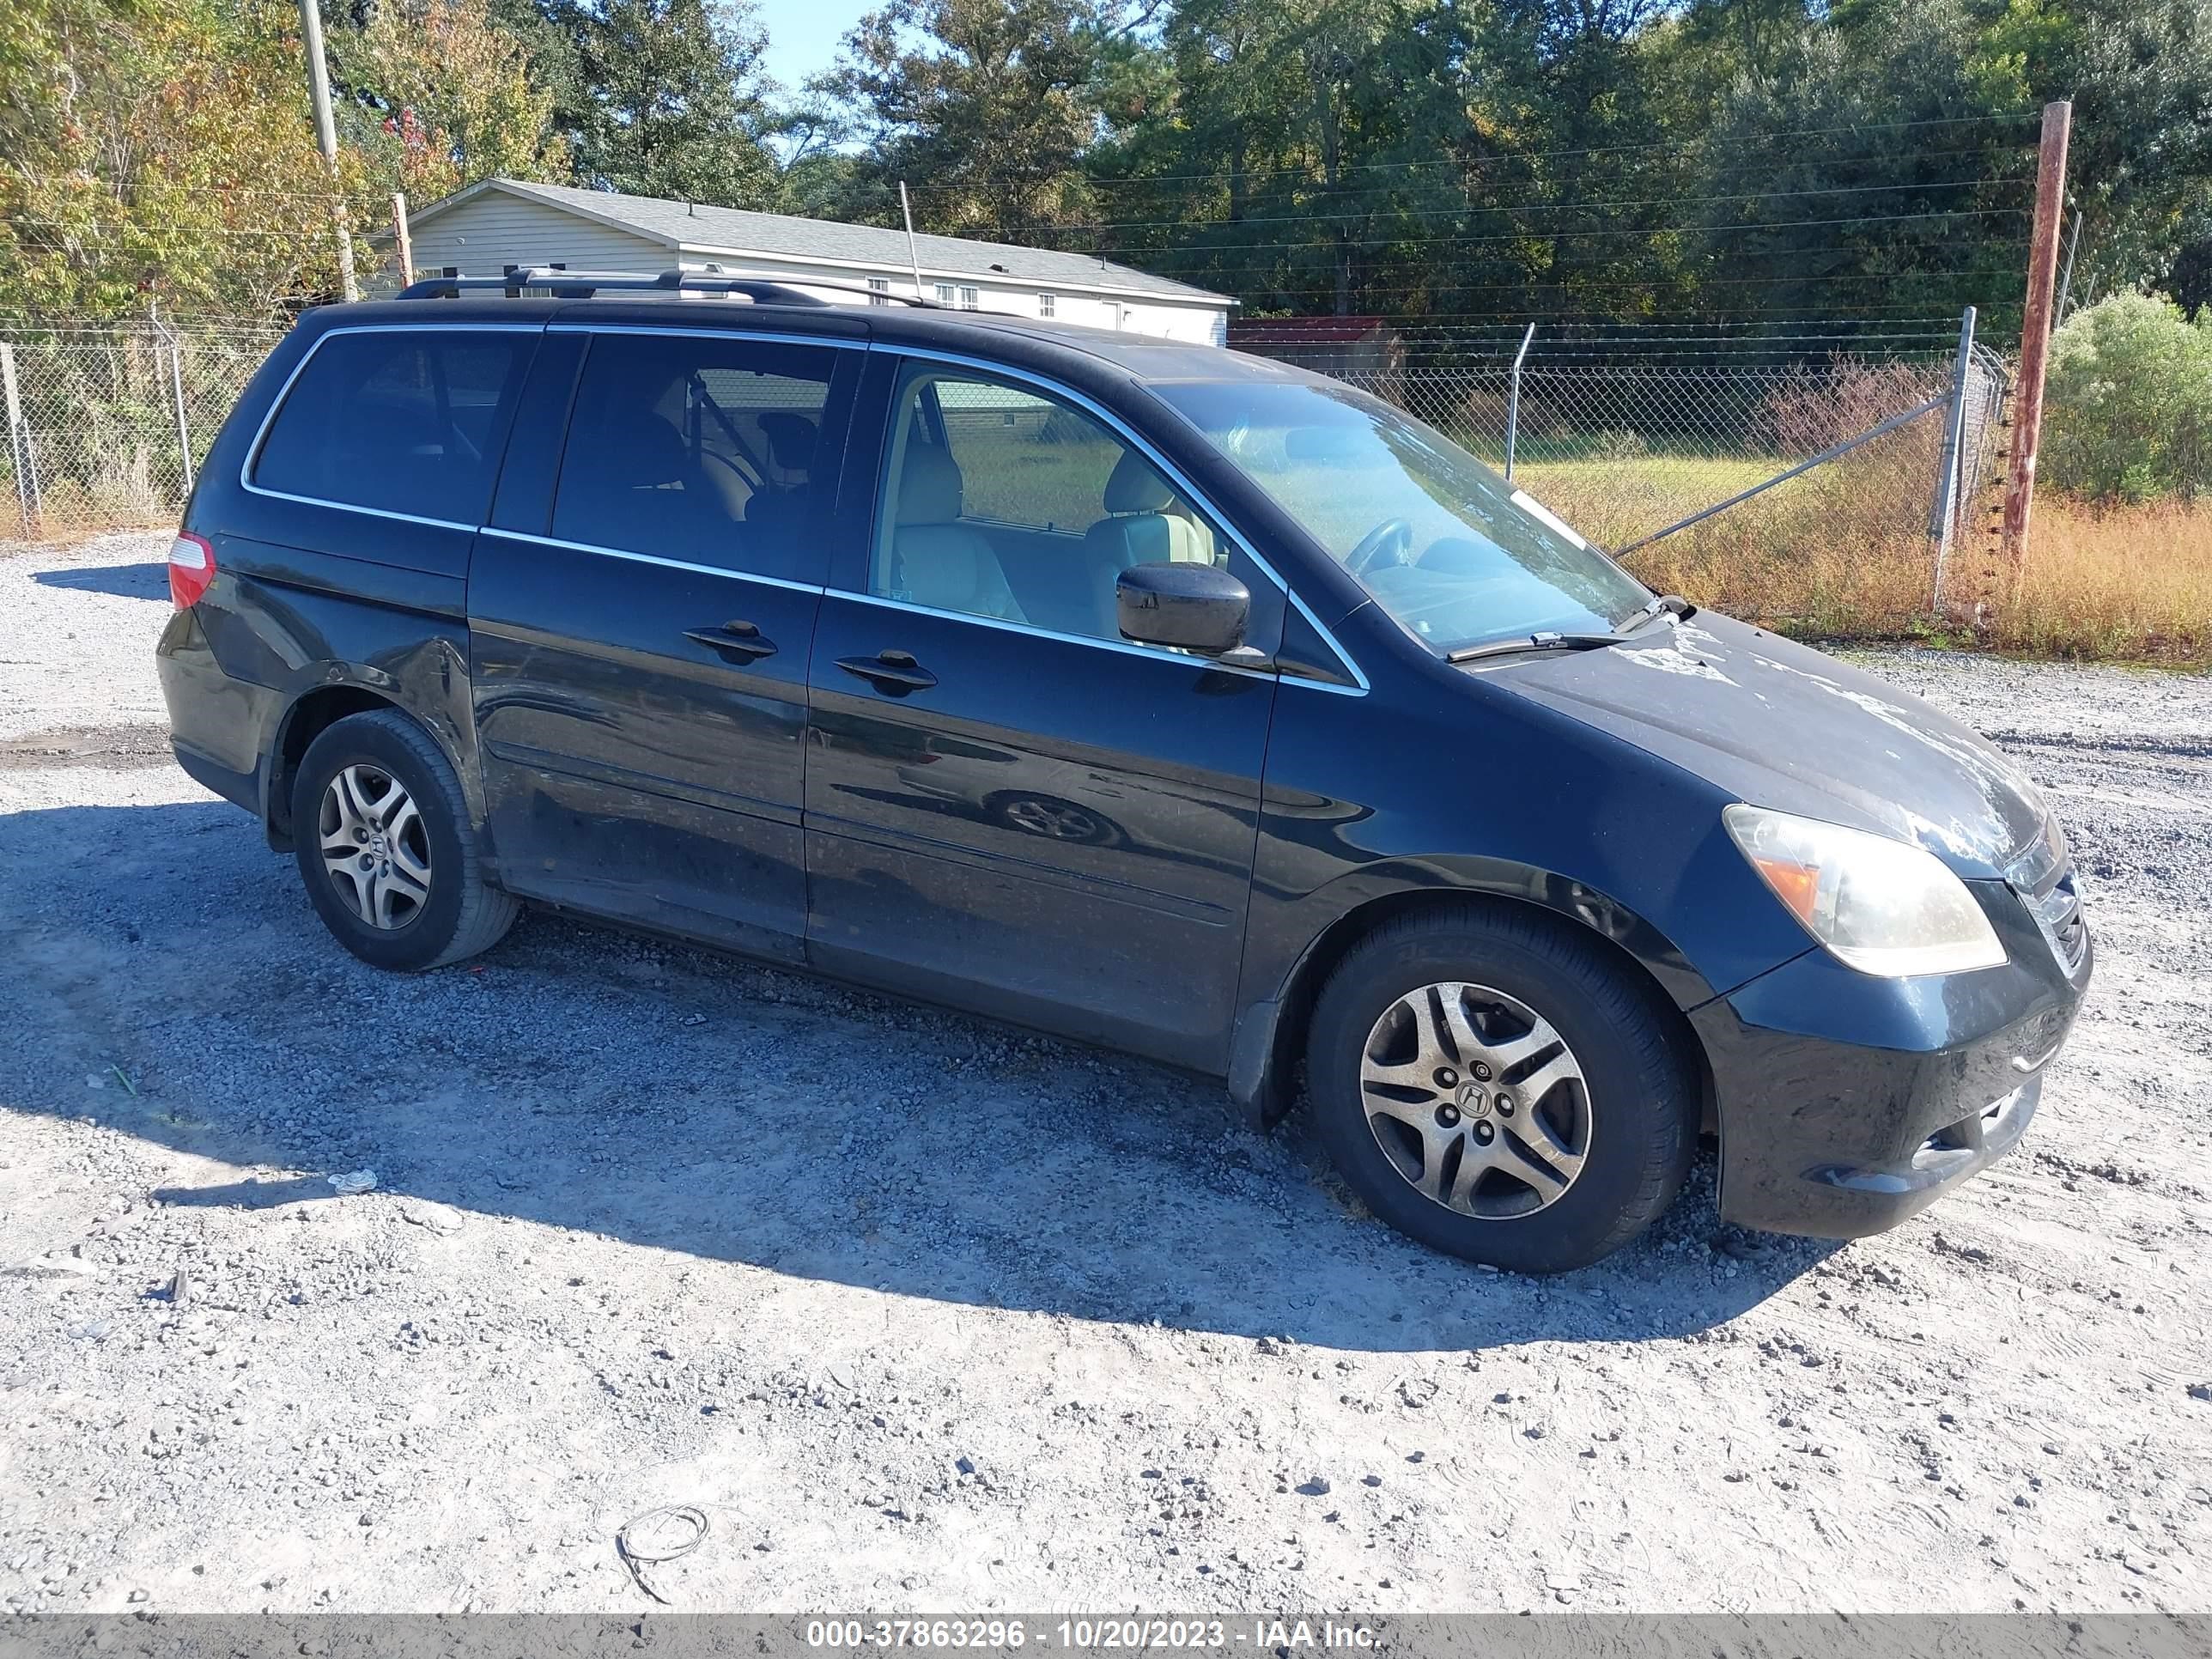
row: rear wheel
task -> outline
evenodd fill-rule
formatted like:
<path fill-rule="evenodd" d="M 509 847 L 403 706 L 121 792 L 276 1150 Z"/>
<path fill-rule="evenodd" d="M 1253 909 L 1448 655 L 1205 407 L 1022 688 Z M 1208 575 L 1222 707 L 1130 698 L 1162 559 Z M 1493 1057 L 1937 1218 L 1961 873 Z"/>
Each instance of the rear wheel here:
<path fill-rule="evenodd" d="M 356 956 L 380 968 L 415 971 L 441 966 L 487 950 L 509 930 L 519 908 L 514 899 L 486 884 L 464 799 L 452 769 L 430 737 L 395 710 L 358 714 L 333 723 L 312 742 L 295 775 L 291 806 L 296 860 L 313 904 L 334 935 Z"/>
<path fill-rule="evenodd" d="M 1346 1182 L 1379 1217 L 1425 1244 L 1473 1260 L 1525 1272 L 1560 1272 L 1596 1261 L 1642 1231 L 1678 1191 L 1693 1150 L 1695 1078 L 1651 991 L 1564 926 L 1510 910 L 1474 906 L 1388 921 L 1352 949 L 1323 988 L 1310 1036 L 1309 1086 L 1322 1138 Z"/>

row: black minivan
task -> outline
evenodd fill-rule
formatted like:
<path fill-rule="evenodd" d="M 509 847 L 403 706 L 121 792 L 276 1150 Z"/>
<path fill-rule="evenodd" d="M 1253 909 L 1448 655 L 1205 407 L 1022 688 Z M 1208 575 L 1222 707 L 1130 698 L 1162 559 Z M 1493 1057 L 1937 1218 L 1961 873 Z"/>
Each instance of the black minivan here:
<path fill-rule="evenodd" d="M 2063 833 L 2033 786 L 1978 737 L 1906 694 L 1808 648 L 1650 590 L 1438 431 L 1340 383 L 1219 349 L 923 306 L 848 305 L 762 282 L 534 272 L 308 313 L 258 374 L 210 453 L 170 557 L 175 613 L 157 653 L 179 763 L 294 853 L 313 906 L 350 951 L 389 969 L 428 969 L 491 947 L 526 901 L 717 945 L 1217 1075 L 1256 1124 L 1304 1096 L 1343 1179 L 1379 1217 L 1437 1249 L 1524 1271 L 1588 1264 L 1636 1236 L 1677 1191 L 1701 1128 L 1718 1134 L 1722 1216 L 1752 1227 L 1852 1237 L 1905 1218 L 2017 1141 L 2087 986 L 2092 953 Z"/>

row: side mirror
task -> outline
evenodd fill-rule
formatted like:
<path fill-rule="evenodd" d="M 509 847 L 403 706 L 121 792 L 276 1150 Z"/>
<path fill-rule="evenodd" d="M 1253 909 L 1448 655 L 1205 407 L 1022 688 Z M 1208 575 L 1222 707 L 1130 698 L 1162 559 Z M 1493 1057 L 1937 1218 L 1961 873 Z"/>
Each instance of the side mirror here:
<path fill-rule="evenodd" d="M 1140 643 L 1177 647 L 1218 657 L 1242 646 L 1249 616 L 1250 594 L 1243 584 L 1225 569 L 1206 563 L 1161 562 L 1138 564 L 1121 570 L 1117 580 L 1116 603 L 1118 629 L 1126 639 Z"/>

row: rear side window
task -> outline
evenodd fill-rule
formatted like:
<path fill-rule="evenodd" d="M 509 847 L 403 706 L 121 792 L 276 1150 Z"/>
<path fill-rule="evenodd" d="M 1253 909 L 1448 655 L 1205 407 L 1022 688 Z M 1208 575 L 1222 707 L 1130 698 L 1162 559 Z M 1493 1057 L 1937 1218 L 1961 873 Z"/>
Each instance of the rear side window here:
<path fill-rule="evenodd" d="M 436 331 L 332 333 L 315 348 L 288 392 L 253 465 L 252 481 L 260 489 L 329 502 L 476 526 L 487 511 L 508 416 L 535 336 L 533 331 Z"/>
<path fill-rule="evenodd" d="M 819 580 L 823 557 L 808 533 L 831 462 L 822 441 L 838 349 L 731 337 L 609 334 L 593 337 L 578 387 L 555 501 L 551 534 L 562 540 L 714 566 L 736 572 L 811 582 Z"/>

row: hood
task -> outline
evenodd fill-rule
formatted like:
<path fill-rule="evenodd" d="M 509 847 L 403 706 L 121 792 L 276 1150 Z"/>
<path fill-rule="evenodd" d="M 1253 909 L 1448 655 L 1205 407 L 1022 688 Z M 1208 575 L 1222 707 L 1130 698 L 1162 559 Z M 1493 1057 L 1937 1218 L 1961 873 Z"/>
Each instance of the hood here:
<path fill-rule="evenodd" d="M 1984 739 L 1911 694 L 1814 650 L 1707 611 L 1653 637 L 1658 642 L 1504 659 L 1484 665 L 1495 684 L 1633 743 L 1753 804 L 1919 842 L 1965 876 L 1996 876 L 2042 834 L 2048 811 L 2033 784 Z"/>

